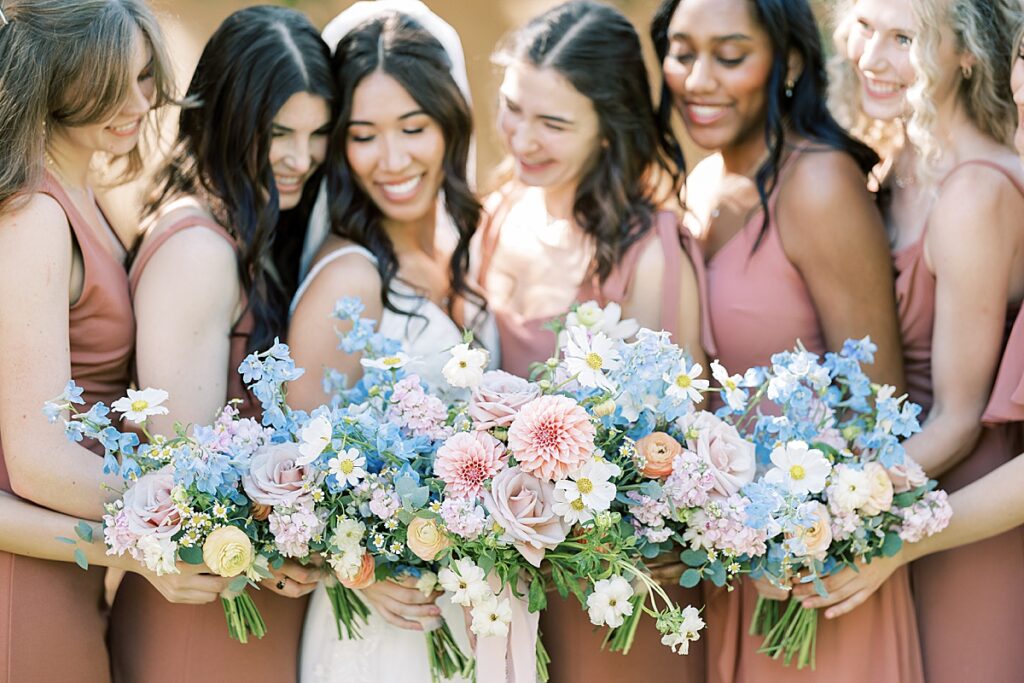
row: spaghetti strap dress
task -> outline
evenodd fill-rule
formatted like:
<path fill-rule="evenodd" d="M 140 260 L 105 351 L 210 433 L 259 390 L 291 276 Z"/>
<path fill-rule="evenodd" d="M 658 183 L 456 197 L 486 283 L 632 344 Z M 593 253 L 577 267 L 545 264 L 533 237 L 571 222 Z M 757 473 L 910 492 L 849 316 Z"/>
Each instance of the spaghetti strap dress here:
<path fill-rule="evenodd" d="M 819 616 L 815 669 L 790 667 L 757 652 L 763 637 L 749 635 L 748 631 L 758 596 L 752 581 L 744 578 L 732 591 L 707 585 L 706 631 L 708 660 L 708 680 L 713 683 L 795 683 L 827 680 L 831 683 L 861 683 L 868 680 L 889 683 L 919 683 L 923 680 L 916 622 L 907 569 L 898 570 L 870 599 L 849 614 L 831 621 Z M 772 354 L 794 347 L 799 340 L 812 353 L 823 354 L 827 351 L 822 325 L 805 280 L 786 254 L 779 233 L 776 209 L 777 191 L 769 197 L 767 230 L 758 242 L 764 215 L 759 211 L 707 261 L 711 322 L 720 362 L 731 372 L 742 373 L 751 366 L 768 365 Z M 780 172 L 779 187 L 802 149 L 793 150 Z"/>
<path fill-rule="evenodd" d="M 929 683 L 959 683 L 970 680 L 999 683 L 1024 680 L 1024 648 L 1020 647 L 1024 628 L 1024 528 L 1019 527 L 995 537 L 922 558 L 911 566 L 926 679 Z M 931 355 L 937 281 L 925 262 L 924 245 L 927 224 L 919 240 L 894 253 L 898 309 L 905 352 L 905 365 L 910 398 L 923 406 L 922 422 L 933 403 Z M 940 488 L 952 493 L 1006 463 L 1021 452 L 1020 421 L 1023 415 L 1019 401 L 1020 365 L 1024 352 L 1021 330 L 1017 328 L 1005 355 L 995 389 L 984 419 L 990 425 L 984 429 L 971 453 L 938 479 Z M 1003 174 L 1024 194 L 1021 181 L 1005 168 L 985 160 L 971 160 L 954 168 L 947 177 L 967 165 L 982 165 Z M 1013 321 L 1016 307 L 1007 307 L 1007 322 Z M 1011 375 L 1016 367 L 1016 386 Z"/>
<path fill-rule="evenodd" d="M 53 562 L 0 552 L 0 681 L 23 682 L 102 683 L 110 680 L 110 664 L 105 639 L 108 621 L 103 599 L 104 570 L 98 566 L 85 571 L 73 563 Z M 63 208 L 82 259 L 84 274 L 81 296 L 69 308 L 69 339 L 71 376 L 82 389 L 86 408 L 101 401 L 107 405 L 124 395 L 129 384 L 135 332 L 127 275 L 124 266 L 112 255 L 55 178 L 47 172 L 38 191 L 55 199 Z M 0 433 L 0 488 L 13 494 L 3 455 L 3 437 Z M 104 453 L 100 443 L 82 443 L 99 457 Z"/>
<path fill-rule="evenodd" d="M 249 591 L 267 626 L 267 634 L 261 639 L 252 639 L 244 645 L 229 637 L 220 600 L 202 605 L 176 604 L 169 602 L 141 576 L 128 572 L 119 586 L 111 613 L 110 643 L 115 681 L 126 683 L 191 683 L 195 681 L 245 680 L 249 683 L 284 683 L 297 680 L 299 645 L 308 596 L 292 599 L 265 589 Z M 208 217 L 193 214 L 174 221 L 144 241 L 132 265 L 130 279 L 133 296 L 146 265 L 159 248 L 176 233 L 194 227 L 208 228 L 235 248 L 236 242 L 224 228 Z M 247 309 L 232 329 L 228 375 L 228 399 L 237 398 L 242 400 L 237 406 L 242 417 L 259 417 L 259 404 L 243 385 L 237 369 L 247 354 L 247 345 L 253 322 Z"/>
<path fill-rule="evenodd" d="M 671 681 L 675 683 L 695 683 L 704 681 L 703 641 L 692 642 L 687 656 L 676 655 L 659 641 L 661 637 L 651 619 L 641 620 L 630 654 L 613 653 L 602 648 L 605 630 L 593 626 L 575 598 L 562 599 L 557 593 L 549 593 L 547 607 L 540 615 L 541 638 L 551 658 L 549 667 L 550 681 L 558 683 L 592 683 L 628 681 Z M 695 242 L 687 234 L 684 251 L 678 217 L 672 212 L 662 211 L 657 214 L 653 228 L 630 248 L 605 282 L 587 281 L 578 289 L 577 302 L 595 300 L 603 306 L 610 302 L 622 302 L 627 298 L 640 255 L 652 240 L 660 240 L 665 257 L 664 294 L 661 327 L 674 334 L 678 333 L 678 303 L 680 270 L 683 258 L 690 257 L 703 294 L 703 263 Z M 527 319 L 515 312 L 492 304 L 501 339 L 503 370 L 526 377 L 532 362 L 542 362 L 552 355 L 556 340 L 553 332 L 543 329 L 547 318 Z M 503 203 L 495 209 L 492 217 L 483 227 L 479 281 L 486 292 L 487 275 L 500 230 L 515 228 L 503 225 L 509 206 Z M 666 588 L 668 594 L 681 606 L 702 604 L 700 589 Z M 702 344 L 711 347 L 710 335 L 702 336 Z M 702 316 L 707 309 L 702 304 Z"/>

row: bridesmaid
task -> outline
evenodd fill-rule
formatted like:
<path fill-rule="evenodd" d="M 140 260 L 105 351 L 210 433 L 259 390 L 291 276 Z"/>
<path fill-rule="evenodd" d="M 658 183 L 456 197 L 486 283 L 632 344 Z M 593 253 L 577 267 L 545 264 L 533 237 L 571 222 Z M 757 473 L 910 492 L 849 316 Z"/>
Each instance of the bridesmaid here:
<path fill-rule="evenodd" d="M 851 139 L 826 111 L 823 54 L 812 10 L 804 0 L 777 2 L 738 0 L 664 0 L 650 29 L 663 69 L 662 125 L 669 127 L 670 105 L 680 114 L 693 142 L 713 153 L 693 170 L 687 181 L 687 208 L 706 253 L 711 321 L 721 362 L 734 371 L 769 363 L 770 355 L 800 342 L 817 354 L 839 349 L 846 338 L 870 336 L 878 346 L 872 379 L 901 387 L 903 381 L 891 269 L 883 226 L 866 186 L 866 175 L 879 159 L 869 148 Z M 757 651 L 762 638 L 747 634 L 759 590 L 775 600 L 789 597 L 764 582 L 745 581 L 733 592 L 710 589 L 707 608 L 709 681 L 922 681 L 921 663 L 907 571 L 895 575 L 872 600 L 844 620 L 819 621 L 816 670 L 789 668 Z"/>
<path fill-rule="evenodd" d="M 479 277 L 495 313 L 501 335 L 503 369 L 526 377 L 531 362 L 547 360 L 555 349 L 555 336 L 541 326 L 575 302 L 621 303 L 624 317 L 636 318 L 643 326 L 671 331 L 677 343 L 688 348 L 697 362 L 703 362 L 697 269 L 681 246 L 675 191 L 676 170 L 669 157 L 674 148 L 671 133 L 659 137 L 638 35 L 625 17 L 612 7 L 586 0 L 574 0 L 538 16 L 513 35 L 496 59 L 504 68 L 497 125 L 510 154 L 514 176 L 486 202 L 491 211 L 481 233 Z M 701 642 L 683 659 L 662 645 L 652 620 L 644 620 L 629 656 L 602 650 L 603 633 L 593 628 L 574 597 L 564 601 L 552 594 L 540 619 L 542 637 L 551 657 L 550 673 L 552 681 L 704 680 Z M 699 592 L 674 586 L 669 591 L 680 604 L 701 604 Z"/>
<path fill-rule="evenodd" d="M 408 369 L 433 386 L 444 386 L 442 370 L 450 348 L 462 342 L 462 329 L 473 329 L 476 340 L 497 360 L 497 331 L 480 296 L 467 280 L 469 242 L 479 222 L 481 207 L 471 190 L 466 170 L 472 141 L 472 119 L 461 61 L 462 50 L 456 34 L 423 4 L 406 1 L 359 3 L 340 15 L 324 30 L 330 41 L 339 40 L 332 65 L 343 105 L 328 150 L 329 221 L 314 222 L 309 230 L 314 243 L 322 242 L 312 268 L 295 295 L 290 332 L 293 356 L 307 374 L 289 386 L 289 401 L 293 407 L 309 410 L 329 400 L 321 382 L 325 368 L 339 370 L 352 380 L 361 376 L 359 357 L 339 351 L 337 332 L 329 317 L 339 298 L 357 296 L 366 307 L 361 316 L 376 321 L 381 332 L 403 342 L 403 350 L 417 360 Z M 467 653 L 463 612 L 446 599 L 434 604 L 438 596 L 421 594 L 412 578 L 402 582 L 380 581 L 359 592 L 372 610 L 360 640 L 338 639 L 327 592 L 319 589 L 313 596 L 303 632 L 301 678 L 304 683 L 370 683 L 374 681 L 429 682 L 430 672 L 423 631 L 445 618 Z"/>
<path fill-rule="evenodd" d="M 155 431 L 170 434 L 175 420 L 185 424 L 207 424 L 226 400 L 238 397 L 241 416 L 259 415 L 259 406 L 242 386 L 237 368 L 247 353 L 268 347 L 286 331 L 288 305 L 295 288 L 304 227 L 317 182 L 312 180 L 325 155 L 334 94 L 327 47 L 304 15 L 289 9 L 265 6 L 242 9 L 226 19 L 206 45 L 188 90 L 172 155 L 157 177 L 155 190 L 146 210 L 147 231 L 129 274 L 137 320 L 137 371 L 140 386 L 157 386 L 169 391 L 170 415 L 152 420 Z M 315 588 L 317 571 L 288 563 L 253 596 L 269 628 L 265 638 L 243 645 L 229 638 L 220 605 L 169 606 L 145 583 L 129 575 L 119 589 L 112 611 L 111 645 L 115 676 L 122 681 L 174 681 L 242 678 L 255 681 L 295 681 L 299 642 L 306 598 L 296 599 Z"/>
<path fill-rule="evenodd" d="M 917 68 L 907 97 L 913 113 L 907 126 L 908 142 L 897 152 L 885 185 L 892 190 L 886 210 L 897 273 L 896 283 L 910 397 L 925 408 L 924 430 L 907 441 L 907 452 L 950 493 L 974 481 L 1015 457 L 1022 447 L 1019 424 L 999 424 L 983 429 L 982 420 L 1009 326 L 1024 297 L 1024 171 L 1013 149 L 1015 107 L 1011 97 L 1010 68 L 1019 46 L 1012 41 L 1023 10 L 1017 1 L 960 0 L 941 6 L 921 0 L 861 0 L 852 7 L 854 22 L 845 49 L 860 84 L 850 96 L 862 99 L 864 111 L 875 117 L 899 115 L 898 106 L 883 107 L 879 85 Z M 932 556 L 913 564 L 912 571 L 927 681 L 961 681 L 970 676 L 993 681 L 1019 680 L 1024 671 L 1024 654 L 1015 635 L 1024 632 L 1024 530 L 1016 529 L 981 543 Z M 895 30 L 913 36 L 910 50 L 886 51 L 886 39 Z M 995 406 L 996 422 L 1020 420 Z M 1009 350 L 1007 360 L 1022 352 L 1019 345 Z"/>
<path fill-rule="evenodd" d="M 86 405 L 117 400 L 129 385 L 129 364 L 134 344 L 134 325 L 124 264 L 127 249 L 107 222 L 93 194 L 90 171 L 95 157 L 115 160 L 129 176 L 140 167 L 139 132 L 153 108 L 167 100 L 168 64 L 156 19 L 140 0 L 7 0 L 0 17 L 0 238 L 0 390 L 0 489 L 22 498 L 6 501 L 18 511 L 3 520 L 18 522 L 0 535 L 0 555 L 0 679 L 18 681 L 109 681 L 102 570 L 83 571 L 71 563 L 71 549 L 35 532 L 42 523 L 66 536 L 78 518 L 98 519 L 117 479 L 103 474 L 98 442 L 72 443 L 41 415 L 41 402 L 58 395 L 71 377 L 83 388 Z M 162 579 L 146 575 L 170 599 L 201 602 L 214 599 L 223 582 L 205 577 Z M 84 549 L 96 561 L 100 545 Z"/>

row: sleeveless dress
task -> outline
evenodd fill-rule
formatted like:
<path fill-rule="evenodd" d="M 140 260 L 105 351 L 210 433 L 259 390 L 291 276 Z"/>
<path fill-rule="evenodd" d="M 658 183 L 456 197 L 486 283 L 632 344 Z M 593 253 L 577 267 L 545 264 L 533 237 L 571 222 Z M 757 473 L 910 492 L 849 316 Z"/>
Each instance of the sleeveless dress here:
<path fill-rule="evenodd" d="M 183 683 L 197 681 L 244 680 L 248 682 L 283 683 L 296 680 L 300 635 L 308 597 L 288 598 L 265 589 L 249 591 L 267 626 L 267 635 L 243 645 L 229 637 L 222 607 L 219 600 L 203 605 L 175 604 L 167 601 L 148 581 L 135 573 L 127 573 L 118 589 L 111 613 L 110 642 L 115 680 L 127 683 Z M 174 222 L 144 242 L 129 272 L 133 296 L 146 265 L 159 248 L 173 235 L 187 228 L 201 227 L 211 230 L 236 248 L 234 240 L 225 229 L 210 218 L 191 214 Z M 237 405 L 242 417 L 259 416 L 259 405 L 244 387 L 237 369 L 244 357 L 253 322 L 248 310 L 232 329 L 228 371 L 228 398 L 240 398 L 244 401 Z"/>
<path fill-rule="evenodd" d="M 832 621 L 819 616 L 815 669 L 790 667 L 757 652 L 763 637 L 747 634 L 758 596 L 752 581 L 744 580 L 731 591 L 707 585 L 707 608 L 704 617 L 707 624 L 708 680 L 714 683 L 750 683 L 824 681 L 831 683 L 862 683 L 866 681 L 909 683 L 923 681 L 916 623 L 907 570 L 899 569 L 873 596 L 851 613 Z M 776 217 L 777 192 L 770 197 L 768 230 L 755 251 L 754 246 L 761 230 L 763 213 L 759 211 L 707 261 L 711 321 L 720 362 L 732 372 L 741 373 L 752 366 L 769 364 L 770 356 L 802 341 L 807 350 L 822 355 L 826 350 L 824 333 L 805 280 L 784 252 Z M 802 151 L 796 149 L 780 172 L 780 186 L 788 167 Z"/>
<path fill-rule="evenodd" d="M 103 600 L 104 568 L 94 567 L 85 572 L 73 563 L 47 561 L 0 552 L 0 681 L 101 683 L 110 680 L 109 661 L 106 645 L 107 616 Z M 55 199 L 63 209 L 83 260 L 84 278 L 80 299 L 69 307 L 69 340 L 71 377 L 83 388 L 84 409 L 101 400 L 107 405 L 124 395 L 128 386 L 135 335 L 127 275 L 123 265 L 108 251 L 56 179 L 47 172 L 38 191 Z M 0 434 L 0 488 L 13 494 L 4 459 Z M 82 444 L 99 455 L 104 451 L 97 442 Z"/>
<path fill-rule="evenodd" d="M 995 537 L 922 558 L 911 565 L 926 677 L 929 683 L 959 682 L 972 680 L 996 683 L 1024 681 L 1024 648 L 1020 647 L 1024 626 L 1024 528 L 1019 527 Z M 898 275 L 896 287 L 910 399 L 923 405 L 923 420 L 933 401 L 931 354 L 937 280 L 926 265 L 923 246 L 928 224 L 918 240 L 893 254 Z M 1006 420 L 1021 420 L 1020 403 L 1015 418 L 1010 398 L 991 404 L 985 420 L 994 425 L 984 429 L 971 454 L 939 478 L 939 486 L 951 493 L 976 480 L 1017 456 L 1023 447 L 1018 425 Z M 1019 333 L 1004 359 L 1004 368 L 1018 367 L 1024 352 Z M 1022 183 L 1003 167 L 981 159 L 956 166 L 950 174 L 968 164 L 986 166 L 1003 174 L 1024 194 Z M 1011 380 L 1003 373 L 1000 391 L 993 397 L 1005 395 L 1001 387 Z M 1013 320 L 1014 310 L 1007 311 L 1007 321 Z M 1022 380 L 1019 370 L 1015 381 Z"/>
<path fill-rule="evenodd" d="M 694 683 L 704 680 L 703 640 L 691 643 L 688 656 L 679 656 L 662 644 L 653 620 L 647 617 L 640 622 L 632 648 L 628 655 L 601 649 L 607 629 L 599 629 L 591 624 L 585 610 L 574 597 L 562 598 L 555 592 L 549 592 L 547 608 L 540 613 L 540 635 L 551 658 L 549 670 L 551 683 L 592 683 L 634 680 Z M 579 289 L 576 299 L 580 303 L 593 299 L 603 305 L 626 300 L 640 256 L 652 240 L 660 240 L 665 256 L 665 284 L 661 327 L 677 336 L 680 267 L 684 256 L 678 219 L 671 211 L 658 212 L 651 230 L 629 249 L 603 285 L 593 281 L 585 282 Z M 495 307 L 494 312 L 502 342 L 502 369 L 520 376 L 528 376 L 530 363 L 546 360 L 555 348 L 555 334 L 542 328 L 549 317 L 527 319 L 512 310 Z M 483 226 L 479 281 L 486 291 L 486 278 L 500 233 L 504 229 L 512 202 L 505 201 L 495 209 L 492 216 Z M 698 607 L 703 603 L 700 590 L 666 585 L 666 592 L 681 607 L 691 604 Z M 692 261 L 700 290 L 703 295 L 703 263 L 695 243 L 688 245 L 687 254 Z M 713 350 L 707 325 L 702 323 L 702 345 Z M 702 305 L 702 316 L 708 308 Z"/>
<path fill-rule="evenodd" d="M 361 630 L 362 639 L 339 639 L 331 606 L 325 590 L 322 586 L 313 593 L 302 634 L 301 683 L 374 683 L 388 681 L 399 683 L 431 683 L 425 633 L 395 627 L 387 622 L 367 603 L 371 613 L 367 623 Z M 383 335 L 403 341 L 403 351 L 419 361 L 410 363 L 405 367 L 410 374 L 416 374 L 431 387 L 446 387 L 442 369 L 452 347 L 462 342 L 462 332 L 443 310 L 430 300 L 419 296 L 405 283 L 393 279 L 391 286 L 399 308 L 414 311 L 416 315 L 409 316 L 384 309 L 378 328 Z M 474 321 L 475 339 L 490 352 L 490 369 L 495 369 L 498 361 L 498 334 L 491 315 L 478 316 L 479 311 L 467 301 L 467 321 Z M 376 258 L 362 246 L 348 245 L 329 253 L 315 264 L 300 286 L 293 300 L 292 311 L 320 272 L 338 258 L 351 254 L 359 254 L 376 265 Z M 443 615 L 465 654 L 470 654 L 462 609 L 444 596 L 437 601 Z M 325 323 L 330 311 L 325 310 Z M 463 679 L 449 679 L 457 683 Z"/>

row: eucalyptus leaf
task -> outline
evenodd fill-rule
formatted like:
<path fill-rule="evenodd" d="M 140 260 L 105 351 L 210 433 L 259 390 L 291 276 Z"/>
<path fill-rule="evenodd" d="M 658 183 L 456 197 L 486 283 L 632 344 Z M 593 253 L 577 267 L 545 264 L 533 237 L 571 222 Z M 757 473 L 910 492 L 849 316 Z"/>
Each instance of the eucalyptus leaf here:
<path fill-rule="evenodd" d="M 248 583 L 248 579 L 244 574 L 235 577 L 228 585 L 228 591 L 232 593 L 239 593 L 245 588 Z"/>
<path fill-rule="evenodd" d="M 708 577 L 716 586 L 720 587 L 725 585 L 727 578 L 726 570 L 721 561 L 716 560 L 716 561 L 710 564 L 707 569 L 709 575 Z"/>
<path fill-rule="evenodd" d="M 881 550 L 884 556 L 891 557 L 898 553 L 902 547 L 903 542 L 898 534 L 890 532 L 886 534 Z"/>
<path fill-rule="evenodd" d="M 195 565 L 203 564 L 202 548 L 196 544 L 190 547 L 179 546 L 178 551 L 178 555 L 181 560 L 188 564 Z"/>
<path fill-rule="evenodd" d="M 75 528 L 76 534 L 84 541 L 88 543 L 93 543 L 93 527 L 85 521 L 79 521 Z"/>
<path fill-rule="evenodd" d="M 681 561 L 690 567 L 701 567 L 707 562 L 708 558 L 707 552 L 704 550 L 700 550 L 686 549 L 680 555 Z"/>
<path fill-rule="evenodd" d="M 641 548 L 641 553 L 644 558 L 649 559 L 653 559 L 659 556 L 662 552 L 660 547 L 656 544 L 649 543 Z"/>
<path fill-rule="evenodd" d="M 59 536 L 54 538 L 59 542 L 72 545 L 77 545 L 77 540 L 62 536 Z"/>
<path fill-rule="evenodd" d="M 697 586 L 701 580 L 701 572 L 695 568 L 690 568 L 683 573 L 679 580 L 679 584 L 684 587 L 689 588 Z"/>
<path fill-rule="evenodd" d="M 76 563 L 84 570 L 89 570 L 89 564 L 84 553 L 80 548 L 76 548 L 74 552 L 74 558 Z"/>

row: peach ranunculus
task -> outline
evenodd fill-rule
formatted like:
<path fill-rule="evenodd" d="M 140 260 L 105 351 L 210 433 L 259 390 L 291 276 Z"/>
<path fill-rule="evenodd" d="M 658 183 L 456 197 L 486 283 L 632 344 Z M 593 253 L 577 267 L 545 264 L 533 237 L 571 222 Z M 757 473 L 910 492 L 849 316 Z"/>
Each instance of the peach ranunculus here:
<path fill-rule="evenodd" d="M 546 395 L 533 400 L 522 407 L 510 426 L 508 434 L 508 445 L 523 471 L 549 481 L 557 481 L 565 478 L 589 460 L 595 449 L 594 439 L 596 430 L 586 410 L 573 399 L 559 395 Z"/>
<path fill-rule="evenodd" d="M 638 440 L 635 444 L 636 451 L 643 460 L 643 466 L 641 472 L 645 477 L 659 479 L 667 478 L 672 472 L 674 458 L 682 452 L 682 447 L 675 439 L 665 432 L 654 432 Z"/>
<path fill-rule="evenodd" d="M 504 530 L 503 538 L 511 542 L 532 566 L 539 567 L 546 550 L 552 549 L 565 539 L 570 527 L 554 511 L 555 487 L 552 482 L 540 479 L 522 470 L 518 467 L 503 470 L 494 477 L 490 490 L 484 492 L 484 505 L 495 523 Z"/>
<path fill-rule="evenodd" d="M 909 455 L 905 455 L 903 463 L 886 469 L 893 484 L 895 493 L 902 493 L 913 490 L 927 483 L 928 478 L 922 467 L 915 461 L 910 458 Z"/>
<path fill-rule="evenodd" d="M 252 457 L 248 473 L 242 479 L 243 488 L 253 502 L 262 505 L 291 507 L 308 498 L 311 494 L 308 485 L 314 472 L 309 466 L 297 464 L 301 456 L 299 443 L 286 442 L 286 443 L 264 445 L 256 451 Z"/>
<path fill-rule="evenodd" d="M 707 411 L 701 411 L 683 417 L 677 423 L 684 434 L 693 430 L 697 433 L 695 438 L 687 438 L 686 446 L 709 464 L 716 483 L 710 492 L 713 497 L 726 498 L 739 492 L 742 487 L 753 481 L 756 473 L 756 446 L 741 436 L 736 429 Z"/>
<path fill-rule="evenodd" d="M 803 528 L 798 532 L 800 540 L 804 543 L 807 557 L 821 560 L 825 559 L 833 539 L 831 524 L 831 517 L 825 505 L 819 502 L 815 511 L 817 519 L 812 526 Z"/>
<path fill-rule="evenodd" d="M 123 495 L 124 515 L 129 531 L 138 537 L 152 536 L 160 540 L 168 540 L 180 530 L 182 521 L 181 515 L 172 498 L 172 491 L 175 485 L 173 475 L 168 466 L 159 470 L 142 475 Z"/>
<path fill-rule="evenodd" d="M 351 578 L 345 579 L 339 579 L 340 583 L 347 588 L 352 589 L 364 589 L 375 583 L 375 562 L 373 556 L 368 552 L 364 552 L 359 568 Z"/>
<path fill-rule="evenodd" d="M 416 517 L 409 523 L 406 542 L 410 550 L 418 557 L 426 561 L 433 561 L 438 554 L 450 545 L 450 540 L 437 522 L 433 519 Z"/>
<path fill-rule="evenodd" d="M 879 462 L 869 462 L 863 467 L 869 482 L 869 494 L 867 502 L 861 508 L 865 514 L 873 516 L 891 510 L 894 493 L 894 486 L 886 469 Z"/>
<path fill-rule="evenodd" d="M 482 380 L 472 391 L 468 411 L 476 429 L 485 430 L 495 427 L 508 427 L 522 407 L 540 396 L 541 391 L 538 385 L 504 371 L 496 370 L 484 373 Z"/>

